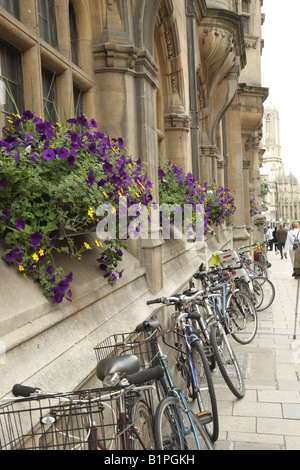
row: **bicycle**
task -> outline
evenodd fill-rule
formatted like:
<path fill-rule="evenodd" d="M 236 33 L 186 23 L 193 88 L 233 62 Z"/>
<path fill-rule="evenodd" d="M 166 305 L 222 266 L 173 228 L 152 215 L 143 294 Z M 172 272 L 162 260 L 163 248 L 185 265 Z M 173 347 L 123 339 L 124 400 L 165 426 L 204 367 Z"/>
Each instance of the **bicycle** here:
<path fill-rule="evenodd" d="M 262 311 L 269 307 L 273 303 L 275 296 L 275 288 L 272 282 L 267 278 L 263 276 L 259 276 L 256 271 L 253 271 L 247 263 L 244 255 L 245 251 L 240 253 L 238 250 L 227 250 L 220 254 L 219 255 L 220 261 L 223 267 L 227 268 L 234 263 L 240 263 L 240 266 L 236 266 L 234 270 L 234 279 L 238 288 L 243 292 L 249 295 L 255 306 L 257 311 Z M 245 250 L 243 246 L 240 250 Z"/>
<path fill-rule="evenodd" d="M 206 427 L 212 421 L 212 417 L 210 413 L 205 411 L 196 414 L 189 408 L 187 400 L 182 389 L 178 388 L 173 378 L 166 355 L 162 351 L 158 341 L 159 336 L 163 337 L 172 331 L 176 328 L 176 323 L 171 326 L 168 330 L 161 330 L 158 320 L 149 320 L 137 326 L 136 331 L 145 332 L 150 339 L 149 343 L 148 356 L 152 362 L 163 367 L 164 374 L 157 382 L 157 394 L 159 402 L 156 411 L 154 421 L 154 433 L 157 450 L 164 450 L 172 451 L 181 450 L 213 450 L 212 442 L 207 432 Z M 147 304 L 161 303 L 163 305 L 167 304 L 165 298 L 147 301 Z M 179 315 L 177 322 L 186 317 L 187 313 L 184 312 Z M 178 302 L 178 298 L 173 298 L 174 301 Z M 168 302 L 172 299 L 168 297 Z"/>
<path fill-rule="evenodd" d="M 216 397 L 209 364 L 202 344 L 197 333 L 194 329 L 192 324 L 193 314 L 186 309 L 190 298 L 185 293 L 164 299 L 164 304 L 168 305 L 174 305 L 176 309 L 175 313 L 170 315 L 173 326 L 168 331 L 161 335 L 164 344 L 175 351 L 175 360 L 177 372 L 180 372 L 184 385 L 184 392 L 186 397 L 189 402 L 196 402 L 199 412 L 210 412 L 212 417 L 212 422 L 206 425 L 206 429 L 212 442 L 214 442 L 218 439 L 219 431 L 219 425 L 217 403 Z M 174 336 L 168 340 L 171 332 Z M 165 393 L 167 393 L 167 387 L 165 387 Z"/>
<path fill-rule="evenodd" d="M 218 284 L 213 286 L 206 284 L 205 290 L 200 291 L 196 291 L 191 307 L 194 313 L 197 313 L 197 319 L 195 316 L 195 327 L 199 334 L 202 340 L 207 346 L 208 350 L 213 351 L 213 357 L 210 352 L 211 362 L 211 368 L 215 368 L 215 363 L 217 363 L 222 376 L 232 393 L 239 399 L 243 398 L 245 394 L 245 386 L 240 366 L 227 336 L 228 331 L 224 324 L 224 319 L 220 311 L 217 306 L 216 297 L 220 296 L 220 291 L 224 287 Z M 194 278 L 202 281 L 213 273 L 203 272 L 203 266 L 200 266 L 202 270 L 194 274 Z"/>
<path fill-rule="evenodd" d="M 260 274 L 260 269 L 257 269 L 257 265 L 260 264 L 259 262 L 249 263 L 246 262 L 245 255 L 246 252 L 243 249 L 247 247 L 243 247 L 238 250 L 243 250 L 239 253 L 241 258 L 244 263 L 244 267 L 247 272 L 248 278 L 245 274 L 240 276 L 237 280 L 237 284 L 240 289 L 247 292 L 251 296 L 256 307 L 257 311 L 261 311 L 265 310 L 271 306 L 275 298 L 275 288 L 273 284 L 269 279 L 267 274 Z M 268 273 L 267 272 L 266 268 L 264 272 Z M 260 254 L 264 257 L 263 253 Z M 256 243 L 254 247 L 257 247 Z"/>
<path fill-rule="evenodd" d="M 236 270 L 241 267 L 229 266 L 228 267 L 215 269 L 209 272 L 203 271 L 194 275 L 194 278 L 199 279 L 201 278 L 203 283 L 211 294 L 210 298 L 213 308 L 223 325 L 226 332 L 230 334 L 235 340 L 241 344 L 249 344 L 254 338 L 257 332 L 258 319 L 256 309 L 251 297 L 246 293 L 237 288 L 236 281 Z"/>
<path fill-rule="evenodd" d="M 97 366 L 97 373 L 102 377 L 104 372 L 108 382 L 114 377 L 113 386 L 106 387 L 99 389 L 76 391 L 65 393 L 48 393 L 32 387 L 17 385 L 13 386 L 13 395 L 21 398 L 8 399 L 7 403 L 0 405 L 0 450 L 134 450 L 138 449 L 149 450 L 154 449 L 154 442 L 151 410 L 142 396 L 143 391 L 153 389 L 153 385 L 145 384 L 159 378 L 163 371 L 160 367 L 139 371 L 139 362 L 137 357 L 131 354 L 125 357 L 118 357 Z M 116 386 L 116 376 L 120 378 Z"/>

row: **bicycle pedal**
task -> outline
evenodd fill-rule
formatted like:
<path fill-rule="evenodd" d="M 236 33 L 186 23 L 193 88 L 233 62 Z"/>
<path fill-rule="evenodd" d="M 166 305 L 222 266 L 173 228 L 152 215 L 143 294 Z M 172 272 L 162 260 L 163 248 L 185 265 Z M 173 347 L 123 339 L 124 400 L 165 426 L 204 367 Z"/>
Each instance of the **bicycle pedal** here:
<path fill-rule="evenodd" d="M 212 414 L 209 412 L 205 412 L 207 411 L 201 413 L 197 413 L 197 417 L 202 425 L 206 425 L 212 422 L 213 420 Z"/>

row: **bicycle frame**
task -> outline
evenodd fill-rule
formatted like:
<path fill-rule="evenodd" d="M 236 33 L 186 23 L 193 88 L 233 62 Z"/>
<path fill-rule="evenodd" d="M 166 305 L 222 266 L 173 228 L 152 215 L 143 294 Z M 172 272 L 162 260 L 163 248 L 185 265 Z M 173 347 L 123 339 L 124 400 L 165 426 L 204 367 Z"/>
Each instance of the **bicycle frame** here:
<path fill-rule="evenodd" d="M 188 404 L 184 395 L 183 390 L 177 388 L 177 386 L 173 378 L 166 355 L 162 351 L 160 346 L 157 342 L 157 346 L 159 353 L 160 363 L 164 370 L 164 376 L 158 380 L 163 390 L 164 396 L 162 397 L 159 391 L 159 386 L 157 389 L 158 399 L 160 400 L 167 396 L 174 396 L 178 398 L 183 411 L 187 413 L 190 423 L 190 427 L 186 426 L 186 423 L 184 423 L 184 435 L 188 435 L 192 431 L 195 437 L 196 444 L 198 449 L 201 449 L 201 446 L 194 420 L 190 411 Z M 199 340 L 199 339 L 195 334 L 195 339 Z M 169 346 L 171 346 L 168 343 L 164 343 Z M 180 418 L 182 421 L 183 417 Z M 150 335 L 150 332 L 147 333 Z"/>
<path fill-rule="evenodd" d="M 194 421 L 189 408 L 183 392 L 182 390 L 177 388 L 170 370 L 168 362 L 166 356 L 163 355 L 161 358 L 161 363 L 165 371 L 166 378 L 161 379 L 167 387 L 167 396 L 174 396 L 178 398 L 181 406 L 187 414 L 189 418 L 190 423 L 190 427 L 186 426 L 186 423 L 184 423 L 184 436 L 188 435 L 192 431 L 195 437 L 197 449 L 201 449 L 201 446 L 196 427 L 195 426 Z M 183 419 L 181 416 L 181 420 Z"/>

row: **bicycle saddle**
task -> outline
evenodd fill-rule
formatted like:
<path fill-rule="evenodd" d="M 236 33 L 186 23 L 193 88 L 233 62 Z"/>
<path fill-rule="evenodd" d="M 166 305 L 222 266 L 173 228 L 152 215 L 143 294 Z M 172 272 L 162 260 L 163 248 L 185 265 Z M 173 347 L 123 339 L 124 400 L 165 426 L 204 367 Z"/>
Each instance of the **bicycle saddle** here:
<path fill-rule="evenodd" d="M 138 357 L 134 355 L 125 355 L 121 356 L 115 357 L 110 357 L 103 359 L 99 362 L 98 362 L 96 371 L 98 379 L 102 381 L 109 375 L 117 373 L 120 377 L 124 377 L 124 376 L 133 374 L 139 371 L 140 367 L 140 363 Z"/>

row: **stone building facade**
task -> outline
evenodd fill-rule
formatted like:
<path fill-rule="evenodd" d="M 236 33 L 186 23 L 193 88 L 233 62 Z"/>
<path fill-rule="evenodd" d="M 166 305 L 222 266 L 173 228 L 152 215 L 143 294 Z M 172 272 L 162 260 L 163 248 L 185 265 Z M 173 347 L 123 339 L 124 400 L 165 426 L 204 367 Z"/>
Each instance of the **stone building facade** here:
<path fill-rule="evenodd" d="M 278 109 L 274 108 L 268 108 L 264 110 L 263 123 L 263 137 L 261 143 L 262 149 L 264 153 L 262 159 L 261 176 L 262 180 L 268 184 L 269 192 L 266 196 L 265 201 L 268 209 L 265 215 L 268 223 L 276 224 L 281 221 L 288 224 L 295 220 L 300 220 L 300 186 L 298 180 L 291 172 L 287 175 L 284 166 L 284 162 L 281 155 L 280 132 L 280 118 Z"/>
<path fill-rule="evenodd" d="M 201 251 L 189 250 L 178 240 L 141 240 L 132 244 L 124 260 L 124 275 L 115 289 L 105 283 L 91 258 L 87 256 L 79 266 L 66 259 L 60 261 L 74 272 L 73 304 L 55 307 L 46 301 L 36 285 L 24 282 L 4 264 L 0 264 L 1 282 L 1 302 L 0 313 L 2 356 L 0 396 L 9 392 L 12 382 L 42 384 L 44 388 L 77 387 L 94 374 L 95 362 L 92 347 L 104 337 L 117 330 L 128 331 L 153 312 L 144 303 L 152 296 L 166 295 L 181 291 L 202 260 L 208 264 L 212 251 L 262 238 L 262 218 L 250 218 L 250 196 L 260 201 L 260 166 L 263 105 L 269 91 L 261 86 L 260 66 L 262 47 L 261 25 L 264 19 L 261 0 L 0 0 L 0 75 L 9 85 L 19 109 L 29 109 L 50 119 L 73 115 L 78 109 L 97 121 L 100 127 L 112 137 L 123 137 L 131 154 L 148 163 L 148 177 L 154 182 L 154 198 L 158 197 L 157 167 L 160 161 L 170 160 L 203 182 L 216 182 L 235 191 L 237 208 L 232 227 L 223 227 L 207 239 Z M 1 111 L 0 124 L 4 126 L 12 102 L 2 86 L 0 92 Z M 21 354 L 26 366 L 19 359 Z"/>

